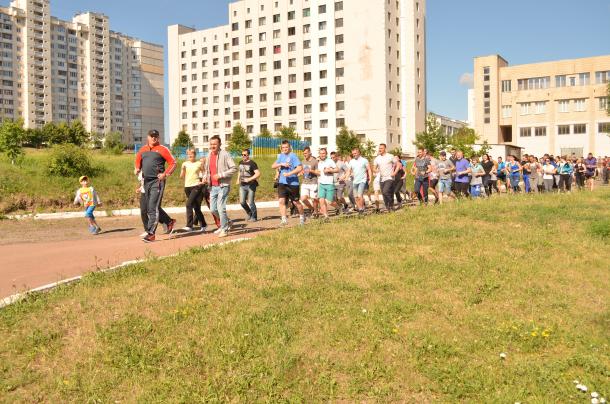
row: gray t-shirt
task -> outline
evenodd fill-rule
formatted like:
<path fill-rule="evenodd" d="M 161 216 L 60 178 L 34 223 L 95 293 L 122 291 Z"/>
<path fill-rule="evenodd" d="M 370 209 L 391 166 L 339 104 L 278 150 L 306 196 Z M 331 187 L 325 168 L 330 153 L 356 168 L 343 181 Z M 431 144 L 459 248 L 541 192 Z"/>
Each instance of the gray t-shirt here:
<path fill-rule="evenodd" d="M 422 158 L 415 158 L 416 176 L 419 178 L 425 178 L 429 177 L 427 172 L 429 167 L 431 163 L 430 161 L 431 160 L 426 157 Z"/>
<path fill-rule="evenodd" d="M 339 178 L 343 177 L 348 169 L 348 165 L 344 162 L 340 160 L 336 163 L 338 170 L 339 168 L 339 172 L 334 174 L 335 180 L 334 179 L 335 185 L 339 185 Z M 342 184 L 346 183 L 344 179 L 341 183 Z"/>
<path fill-rule="evenodd" d="M 311 156 L 309 160 L 302 159 L 303 171 L 303 184 L 318 184 L 318 176 L 310 172 L 310 170 L 318 170 L 318 160 Z"/>
<path fill-rule="evenodd" d="M 472 168 L 472 175 L 470 184 L 473 185 L 481 185 L 482 183 L 482 176 L 477 176 L 474 174 L 484 174 L 484 170 L 481 164 L 477 163 L 477 164 L 472 165 L 471 170 Z"/>
<path fill-rule="evenodd" d="M 437 162 L 436 166 L 438 171 L 439 177 L 439 179 L 445 180 L 449 180 L 452 178 L 452 174 L 448 172 L 446 172 L 446 170 L 450 170 L 455 167 L 452 161 L 447 159 L 448 160 L 437 160 Z"/>

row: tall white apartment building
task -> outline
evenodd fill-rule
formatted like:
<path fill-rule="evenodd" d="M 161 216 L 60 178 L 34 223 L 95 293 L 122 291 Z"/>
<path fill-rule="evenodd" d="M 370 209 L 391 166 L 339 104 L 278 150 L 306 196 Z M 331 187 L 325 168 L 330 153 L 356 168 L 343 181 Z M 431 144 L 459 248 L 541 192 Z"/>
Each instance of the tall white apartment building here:
<path fill-rule="evenodd" d="M 110 30 L 108 17 L 102 14 L 89 12 L 76 15 L 72 21 L 64 21 L 50 16 L 50 0 L 15 0 L 7 7 L 0 7 L 0 118 L 23 119 L 27 128 L 40 127 L 49 122 L 56 122 L 80 120 L 89 131 L 103 133 L 114 131 L 122 132 L 126 142 L 141 142 L 149 129 L 155 128 L 162 132 L 164 124 L 163 98 L 164 94 L 163 47 L 145 42 Z"/>
<path fill-rule="evenodd" d="M 240 122 L 251 136 L 255 136 L 265 129 L 274 132 L 285 126 L 291 126 L 316 149 L 322 145 L 334 149 L 336 135 L 341 126 L 346 125 L 364 140 L 387 144 L 391 148 L 401 146 L 405 152 L 412 152 L 415 133 L 424 129 L 426 112 L 425 19 L 425 0 L 242 0 L 229 4 L 229 25 L 199 31 L 179 25 L 168 27 L 169 122 L 170 140 L 174 139 L 180 130 L 185 130 L 199 149 L 206 150 L 211 136 L 220 135 L 223 140 L 228 140 L 233 126 Z"/>

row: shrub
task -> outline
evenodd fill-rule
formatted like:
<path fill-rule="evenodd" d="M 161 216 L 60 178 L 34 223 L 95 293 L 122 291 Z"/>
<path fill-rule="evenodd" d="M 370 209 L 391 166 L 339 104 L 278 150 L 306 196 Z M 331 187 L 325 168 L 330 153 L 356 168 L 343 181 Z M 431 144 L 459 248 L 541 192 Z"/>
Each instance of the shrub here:
<path fill-rule="evenodd" d="M 94 168 L 91 162 L 91 157 L 89 152 L 72 144 L 66 144 L 53 147 L 50 156 L 48 164 L 48 170 L 49 174 L 57 176 L 68 176 L 93 175 Z"/>
<path fill-rule="evenodd" d="M 122 141 L 122 134 L 118 132 L 111 132 L 106 135 L 104 141 L 104 145 L 103 150 L 105 154 L 121 155 L 126 146 Z"/>

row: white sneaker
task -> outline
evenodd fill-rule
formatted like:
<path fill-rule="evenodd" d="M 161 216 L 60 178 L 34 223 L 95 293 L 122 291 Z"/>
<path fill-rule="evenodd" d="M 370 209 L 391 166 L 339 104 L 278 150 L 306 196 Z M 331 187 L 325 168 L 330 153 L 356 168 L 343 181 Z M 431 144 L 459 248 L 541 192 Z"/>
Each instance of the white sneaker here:
<path fill-rule="evenodd" d="M 143 238 L 147 236 L 149 234 L 146 232 L 144 232 L 140 234 L 139 237 L 139 238 Z"/>
<path fill-rule="evenodd" d="M 182 231 L 191 232 L 193 231 L 193 228 L 191 227 L 185 226 L 187 227 L 184 227 L 181 229 Z"/>
<path fill-rule="evenodd" d="M 222 228 L 219 228 L 212 233 L 216 235 L 217 235 L 221 233 L 223 230 Z"/>
<path fill-rule="evenodd" d="M 288 225 L 288 221 L 286 220 L 281 220 L 280 223 L 280 227 L 283 227 Z"/>
<path fill-rule="evenodd" d="M 199 230 L 199 232 L 204 233 L 207 231 L 207 226 L 203 226 L 205 227 L 201 227 Z"/>
<path fill-rule="evenodd" d="M 223 238 L 228 236 L 228 233 L 224 230 L 222 230 L 217 234 L 219 238 Z"/>

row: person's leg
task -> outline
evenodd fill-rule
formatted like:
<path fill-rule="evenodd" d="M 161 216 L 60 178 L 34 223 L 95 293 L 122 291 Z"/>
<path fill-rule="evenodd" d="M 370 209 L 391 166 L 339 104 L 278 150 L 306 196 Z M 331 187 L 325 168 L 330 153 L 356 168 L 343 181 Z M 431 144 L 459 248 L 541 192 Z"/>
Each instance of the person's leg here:
<path fill-rule="evenodd" d="M 287 203 L 286 198 L 279 198 L 278 202 L 279 204 L 279 209 L 281 218 L 286 218 L 287 206 L 286 201 Z"/>
<path fill-rule="evenodd" d="M 572 183 L 572 175 L 567 175 L 566 182 L 566 188 L 568 192 L 571 192 L 572 188 L 571 189 Z"/>
<path fill-rule="evenodd" d="M 424 179 L 422 182 L 422 191 L 421 189 L 423 199 L 425 204 L 428 204 L 429 198 L 429 183 L 428 179 Z"/>
<path fill-rule="evenodd" d="M 252 212 L 247 202 L 249 191 L 249 186 L 247 185 L 240 185 L 239 190 L 239 192 L 240 204 L 246 213 L 247 215 L 247 219 L 250 219 L 252 216 Z"/>
<path fill-rule="evenodd" d="M 529 179 L 529 175 L 527 174 L 523 174 L 523 178 L 524 186 L 525 193 L 529 193 L 531 192 Z"/>
<path fill-rule="evenodd" d="M 257 187 L 254 183 L 249 185 L 248 194 L 248 203 L 250 210 L 250 216 L 252 220 L 256 220 L 258 219 L 257 212 L 257 208 L 255 202 L 255 198 Z"/>
<path fill-rule="evenodd" d="M 554 179 L 553 178 L 547 179 L 545 178 L 544 180 L 545 192 L 548 193 L 552 192 L 553 188 Z"/>
<path fill-rule="evenodd" d="M 219 199 L 220 187 L 216 186 L 212 186 L 210 192 L 210 209 L 212 213 L 212 215 L 219 218 L 219 223 L 217 223 L 219 229 L 223 229 L 223 224 L 219 214 L 219 208 L 218 203 Z"/>
<path fill-rule="evenodd" d="M 402 197 L 400 192 L 402 187 L 402 179 L 399 178 L 394 180 L 393 189 L 393 195 L 396 199 L 396 200 L 400 205 L 402 202 Z"/>
<path fill-rule="evenodd" d="M 186 204 L 186 218 L 187 220 L 186 227 L 191 228 L 193 227 L 193 208 L 195 200 L 196 195 L 193 187 L 185 187 L 184 190 L 187 199 Z"/>
<path fill-rule="evenodd" d="M 226 186 L 224 187 L 219 187 L 220 189 L 218 195 L 217 209 L 218 209 L 221 222 L 221 228 L 228 232 L 229 221 L 226 210 L 226 205 L 228 198 L 230 187 Z"/>
<path fill-rule="evenodd" d="M 159 207 L 161 206 L 165 182 L 154 179 L 153 181 L 149 181 L 146 188 L 146 192 L 148 195 L 148 203 L 147 207 L 148 215 L 148 223 L 147 230 L 148 234 L 155 234 L 159 221 Z"/>
<path fill-rule="evenodd" d="M 140 193 L 140 207 L 141 219 L 144 231 L 145 230 L 146 231 L 148 224 L 147 198 L 145 193 Z"/>
<path fill-rule="evenodd" d="M 393 180 L 390 179 L 385 181 L 381 183 L 383 199 L 387 210 L 390 211 L 393 209 L 393 203 L 394 199 L 393 190 Z"/>

